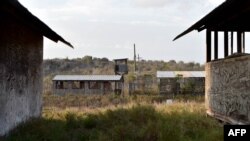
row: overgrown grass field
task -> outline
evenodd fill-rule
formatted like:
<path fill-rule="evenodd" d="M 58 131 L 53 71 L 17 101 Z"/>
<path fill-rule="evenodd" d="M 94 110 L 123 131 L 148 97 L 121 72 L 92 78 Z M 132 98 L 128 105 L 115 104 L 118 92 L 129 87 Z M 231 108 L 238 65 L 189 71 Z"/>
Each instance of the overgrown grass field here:
<path fill-rule="evenodd" d="M 213 118 L 207 116 L 205 112 L 204 101 L 202 96 L 192 97 L 176 97 L 173 103 L 166 103 L 166 97 L 162 96 L 117 96 L 113 95 L 99 96 L 76 96 L 70 95 L 62 97 L 58 96 L 46 95 L 44 98 L 44 107 L 42 117 L 39 119 L 35 119 L 18 127 L 9 136 L 4 138 L 3 140 L 10 141 L 223 141 L 223 129 L 221 124 Z"/>

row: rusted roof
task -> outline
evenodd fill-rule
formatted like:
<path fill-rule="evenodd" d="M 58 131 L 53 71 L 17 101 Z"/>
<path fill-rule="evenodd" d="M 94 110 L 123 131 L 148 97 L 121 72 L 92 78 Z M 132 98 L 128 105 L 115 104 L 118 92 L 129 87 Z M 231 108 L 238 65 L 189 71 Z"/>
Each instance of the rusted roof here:
<path fill-rule="evenodd" d="M 248 18 L 250 15 L 250 1 L 248 0 L 227 0 L 224 2 L 200 20 L 183 32 L 173 39 L 175 40 L 185 35 L 194 30 L 201 31 L 205 29 L 208 29 L 214 31 L 250 31 L 250 25 L 249 27 L 250 21 L 249 22 Z"/>
<path fill-rule="evenodd" d="M 56 75 L 53 79 L 53 81 L 120 81 L 122 80 L 122 76 L 120 75 Z"/>
<path fill-rule="evenodd" d="M 55 42 L 61 41 L 62 42 L 73 48 L 73 47 L 69 42 L 64 39 L 39 19 L 31 13 L 22 5 L 17 1 L 19 0 L 1 0 L 0 3 L 0 12 L 2 13 L 6 13 L 12 17 L 24 23 L 34 30 L 51 40 Z"/>

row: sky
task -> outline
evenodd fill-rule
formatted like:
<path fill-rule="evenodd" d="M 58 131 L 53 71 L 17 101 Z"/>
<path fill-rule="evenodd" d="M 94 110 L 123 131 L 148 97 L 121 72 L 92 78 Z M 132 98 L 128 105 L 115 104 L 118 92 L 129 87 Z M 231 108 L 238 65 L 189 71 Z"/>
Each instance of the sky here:
<path fill-rule="evenodd" d="M 199 32 L 195 31 L 173 42 L 174 37 L 181 33 L 208 13 L 225 0 L 19 0 L 25 7 L 65 39 L 73 44 L 74 49 L 67 46 L 62 43 L 55 43 L 45 38 L 44 45 L 44 58 L 81 58 L 86 55 L 90 55 L 96 57 L 105 57 L 111 59 L 126 58 L 133 59 L 133 44 L 136 43 L 137 52 L 143 60 L 162 60 L 167 61 L 172 60 L 188 62 L 192 61 L 201 63 L 205 63 L 205 32 Z M 223 55 L 221 50 L 220 56 Z"/>

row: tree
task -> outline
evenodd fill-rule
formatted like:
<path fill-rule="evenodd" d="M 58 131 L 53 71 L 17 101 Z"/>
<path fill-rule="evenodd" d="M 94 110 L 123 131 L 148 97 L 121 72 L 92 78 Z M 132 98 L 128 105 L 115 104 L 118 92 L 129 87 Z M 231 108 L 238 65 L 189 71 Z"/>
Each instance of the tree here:
<path fill-rule="evenodd" d="M 82 60 L 83 60 L 83 63 L 88 64 L 92 64 L 93 62 L 93 57 L 91 56 L 84 56 Z"/>

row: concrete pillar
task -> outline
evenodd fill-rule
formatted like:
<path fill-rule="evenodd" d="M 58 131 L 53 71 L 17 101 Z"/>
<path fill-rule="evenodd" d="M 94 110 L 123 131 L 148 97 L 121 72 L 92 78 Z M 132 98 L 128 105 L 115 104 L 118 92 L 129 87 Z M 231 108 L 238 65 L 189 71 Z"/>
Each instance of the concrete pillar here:
<path fill-rule="evenodd" d="M 89 94 L 89 82 L 86 81 L 84 84 L 84 94 Z"/>
<path fill-rule="evenodd" d="M 100 88 L 101 94 L 104 94 L 104 82 L 100 82 Z"/>

